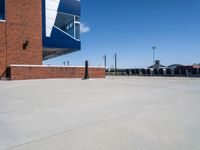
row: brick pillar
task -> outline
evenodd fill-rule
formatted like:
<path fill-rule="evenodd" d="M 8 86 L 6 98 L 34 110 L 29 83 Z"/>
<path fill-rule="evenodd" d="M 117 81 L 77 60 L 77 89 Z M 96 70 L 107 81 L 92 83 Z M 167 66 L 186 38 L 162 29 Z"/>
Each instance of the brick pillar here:
<path fill-rule="evenodd" d="M 0 22 L 0 77 L 3 75 L 6 69 L 6 46 L 5 33 L 5 29 L 6 23 L 4 22 Z"/>
<path fill-rule="evenodd" d="M 11 64 L 35 64 L 39 65 L 42 64 L 42 1 L 40 0 L 6 0 L 6 25 L 7 31 L 6 35 L 7 41 L 7 61 L 8 65 Z"/>

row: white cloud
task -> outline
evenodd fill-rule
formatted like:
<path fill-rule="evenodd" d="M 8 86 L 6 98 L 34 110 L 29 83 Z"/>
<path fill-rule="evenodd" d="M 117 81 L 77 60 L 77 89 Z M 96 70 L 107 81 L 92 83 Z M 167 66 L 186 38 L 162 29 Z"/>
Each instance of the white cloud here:
<path fill-rule="evenodd" d="M 82 23 L 80 25 L 80 31 L 81 33 L 85 33 L 90 31 L 90 27 Z"/>

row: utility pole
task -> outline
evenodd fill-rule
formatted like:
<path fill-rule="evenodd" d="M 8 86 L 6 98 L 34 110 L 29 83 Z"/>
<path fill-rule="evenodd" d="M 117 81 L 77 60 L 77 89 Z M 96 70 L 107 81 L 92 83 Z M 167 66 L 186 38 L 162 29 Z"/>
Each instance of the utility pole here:
<path fill-rule="evenodd" d="M 155 54 L 156 46 L 154 46 L 152 47 L 153 53 L 153 66 L 155 63 Z"/>
<path fill-rule="evenodd" d="M 104 65 L 106 68 L 107 64 L 107 56 L 105 55 L 103 56 L 104 60 Z"/>
<path fill-rule="evenodd" d="M 117 55 L 116 52 L 114 56 L 115 62 L 115 75 L 116 77 L 117 67 Z"/>

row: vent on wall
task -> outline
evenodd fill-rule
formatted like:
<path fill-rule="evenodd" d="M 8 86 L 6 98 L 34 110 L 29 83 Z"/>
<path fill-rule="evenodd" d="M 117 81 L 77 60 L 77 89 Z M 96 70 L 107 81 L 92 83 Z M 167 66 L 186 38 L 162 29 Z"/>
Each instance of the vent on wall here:
<path fill-rule="evenodd" d="M 27 47 L 29 46 L 29 41 L 27 39 L 23 44 L 23 48 L 24 50 L 28 48 Z"/>

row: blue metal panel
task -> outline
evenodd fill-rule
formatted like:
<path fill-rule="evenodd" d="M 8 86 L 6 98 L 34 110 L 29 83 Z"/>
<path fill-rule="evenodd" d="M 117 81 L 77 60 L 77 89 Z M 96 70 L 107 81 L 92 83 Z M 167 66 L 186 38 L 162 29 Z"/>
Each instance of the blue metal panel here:
<path fill-rule="evenodd" d="M 60 0 L 60 2 L 58 10 L 60 12 L 62 12 L 75 15 L 80 16 L 80 1 L 74 0 Z"/>
<path fill-rule="evenodd" d="M 47 6 L 46 2 L 51 1 L 49 0 L 42 0 L 42 29 L 43 43 L 43 47 L 46 48 L 52 49 L 53 48 L 57 49 L 61 48 L 60 49 L 73 50 L 73 51 L 80 50 L 81 46 L 81 42 L 72 38 L 58 29 L 54 27 L 53 23 L 52 26 L 50 34 L 48 34 L 49 30 L 47 33 L 47 26 L 50 26 L 45 23 L 49 22 L 45 19 L 53 17 L 46 16 Z M 55 15 L 56 16 L 57 12 L 61 12 L 78 16 L 80 16 L 80 1 L 74 0 L 58 0 L 59 3 L 57 11 Z M 56 18 L 55 19 L 54 17 L 54 22 L 56 19 Z M 55 25 L 55 22 L 54 23 Z"/>
<path fill-rule="evenodd" d="M 80 41 L 77 41 L 67 35 L 61 31 L 54 27 L 53 26 L 52 34 L 50 38 L 45 37 L 43 41 L 47 46 L 44 47 L 55 48 L 63 48 L 61 49 L 65 48 L 69 49 L 80 50 L 81 46 L 80 48 Z"/>
<path fill-rule="evenodd" d="M 4 20 L 5 18 L 5 0 L 0 0 L 0 20 Z"/>
<path fill-rule="evenodd" d="M 45 22 L 46 18 L 45 9 L 46 4 L 45 6 L 45 0 L 42 0 L 42 35 L 43 43 L 43 47 L 45 45 L 44 41 L 46 36 L 46 29 L 45 31 L 46 25 L 46 20 Z"/>

